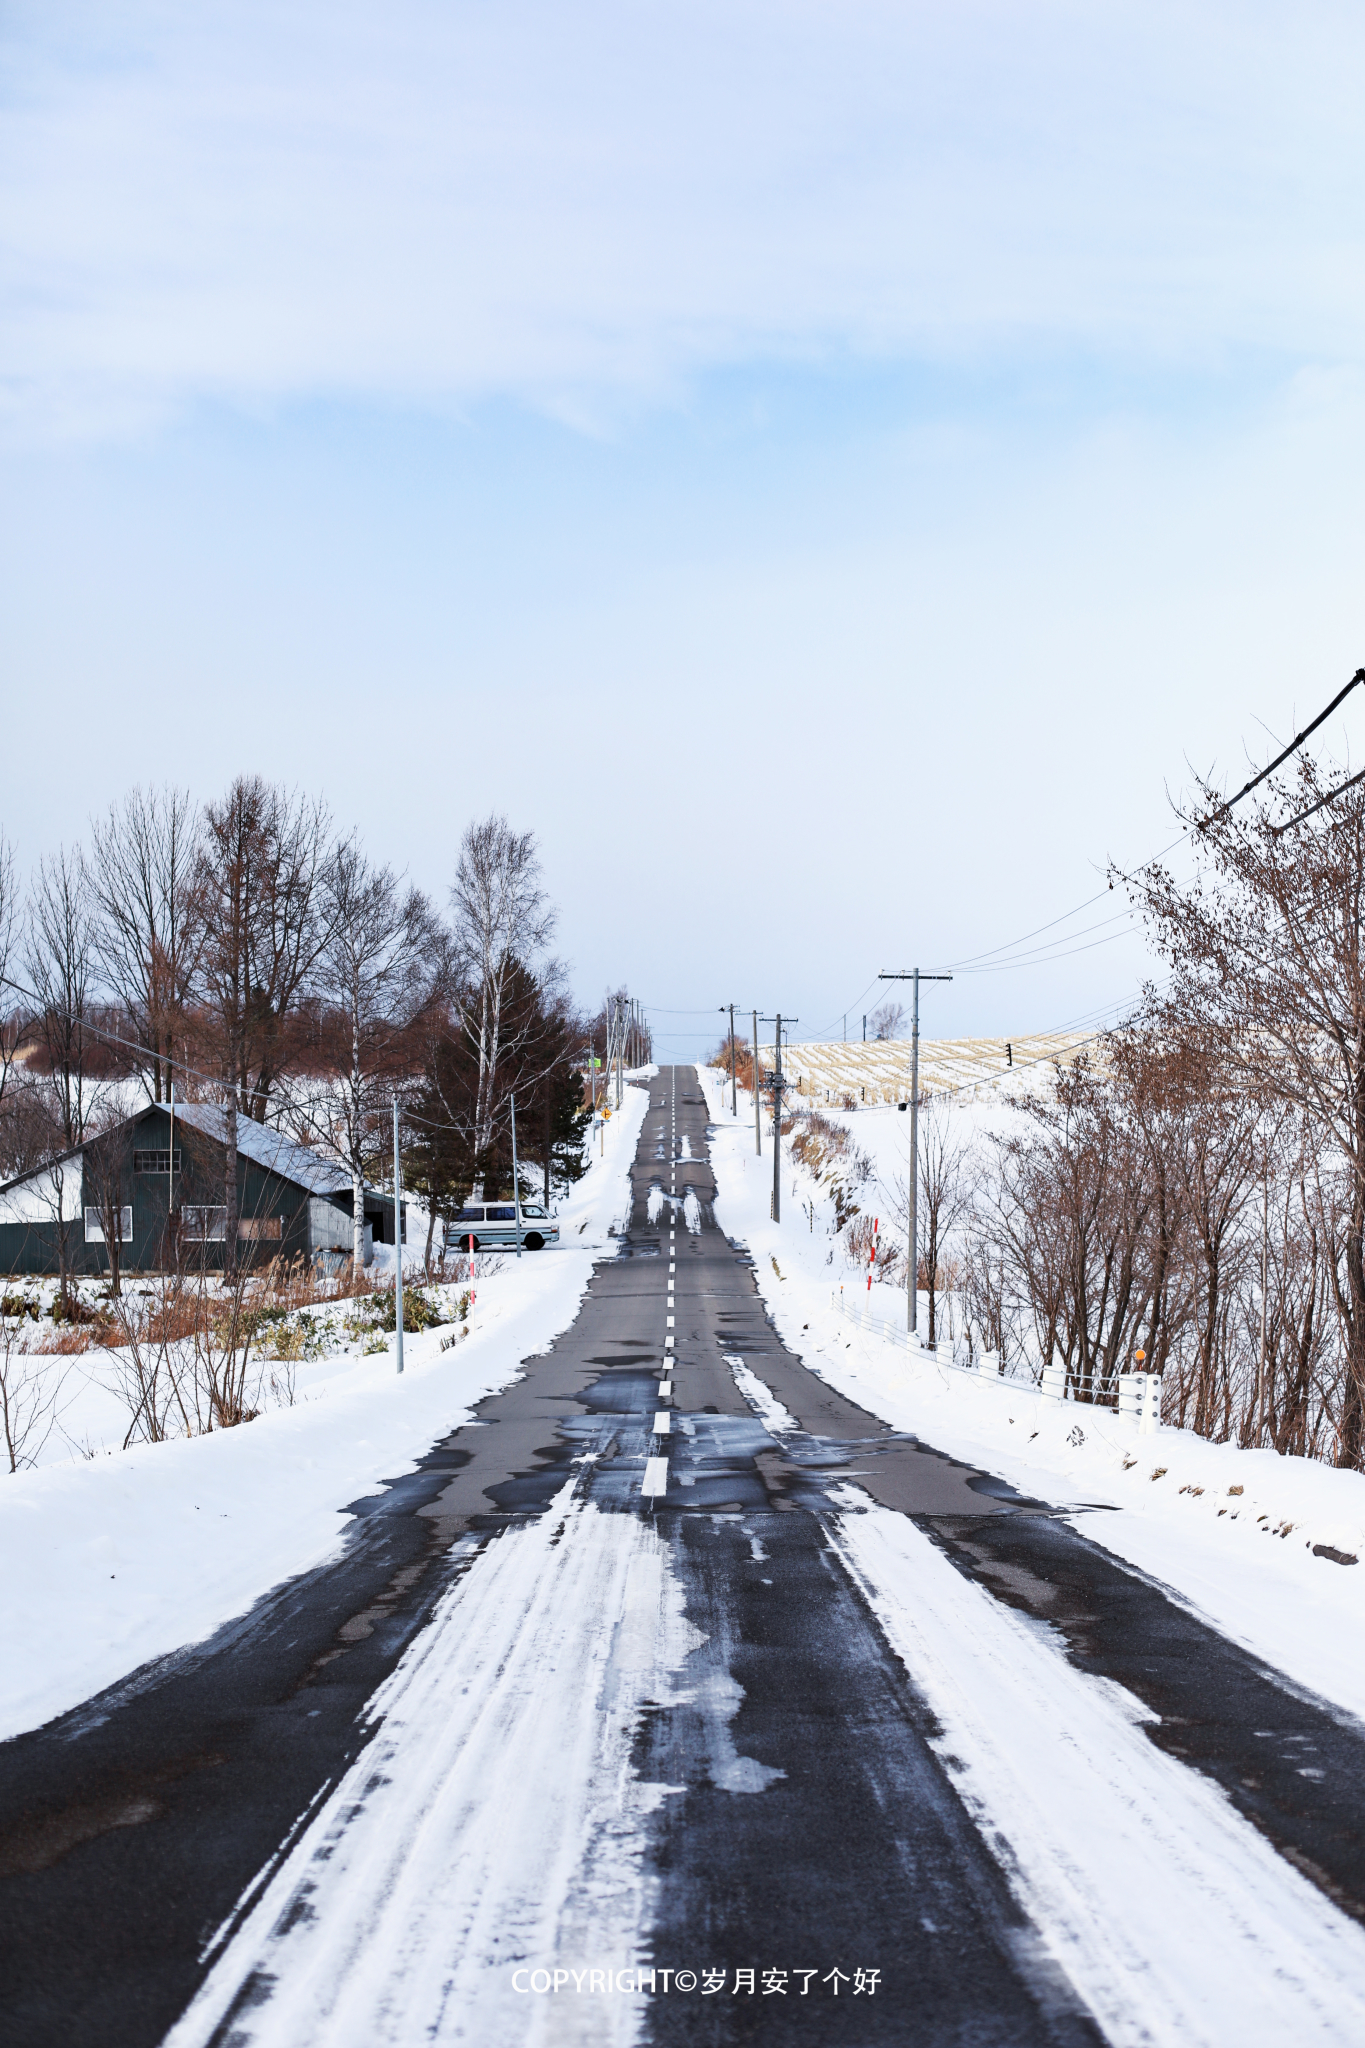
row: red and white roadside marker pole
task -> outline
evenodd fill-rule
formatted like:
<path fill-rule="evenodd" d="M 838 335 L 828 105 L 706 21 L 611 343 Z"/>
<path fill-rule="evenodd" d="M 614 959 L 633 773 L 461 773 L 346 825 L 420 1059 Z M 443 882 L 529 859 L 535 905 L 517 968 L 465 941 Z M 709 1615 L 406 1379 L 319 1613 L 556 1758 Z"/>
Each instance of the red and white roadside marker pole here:
<path fill-rule="evenodd" d="M 869 1251 L 868 1271 L 861 1323 L 866 1327 L 870 1317 L 870 1296 L 873 1279 L 879 1229 L 879 1219 L 874 1218 L 873 1235 Z"/>

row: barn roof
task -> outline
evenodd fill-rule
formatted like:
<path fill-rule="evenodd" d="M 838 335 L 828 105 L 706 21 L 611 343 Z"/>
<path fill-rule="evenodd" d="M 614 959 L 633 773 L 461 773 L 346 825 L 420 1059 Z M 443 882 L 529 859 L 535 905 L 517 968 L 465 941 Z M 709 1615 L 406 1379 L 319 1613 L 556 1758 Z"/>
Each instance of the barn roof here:
<path fill-rule="evenodd" d="M 351 1175 L 344 1168 L 279 1132 L 239 1112 L 236 1121 L 238 1154 L 320 1196 L 351 1191 Z M 226 1144 L 226 1113 L 220 1105 L 176 1102 L 175 1121 L 187 1124 L 218 1144 Z"/>
<path fill-rule="evenodd" d="M 319 1196 L 350 1192 L 352 1183 L 349 1171 L 289 1137 L 239 1112 L 237 1119 L 237 1148 L 240 1155 Z M 226 1115 L 221 1105 L 175 1102 L 174 1118 L 221 1146 L 226 1144 Z M 0 1196 L 51 1173 L 53 1167 L 80 1155 L 88 1146 L 80 1146 L 0 1185 Z M 146 1105 L 116 1128 L 130 1128 L 157 1111 L 168 1112 L 169 1103 Z M 365 1193 L 374 1200 L 375 1191 L 366 1185 Z"/>

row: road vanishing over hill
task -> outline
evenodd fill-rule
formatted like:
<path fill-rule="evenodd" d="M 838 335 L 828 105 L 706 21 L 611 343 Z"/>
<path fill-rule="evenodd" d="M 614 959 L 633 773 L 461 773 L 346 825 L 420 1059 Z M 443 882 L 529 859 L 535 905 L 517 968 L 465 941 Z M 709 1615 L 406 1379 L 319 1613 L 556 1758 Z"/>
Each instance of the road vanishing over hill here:
<path fill-rule="evenodd" d="M 0 1989 L 9 2044 L 221 2044 L 550 2043 L 999 2044 L 1360 2039 L 1365 2019 L 1365 1729 L 1285 1682 L 1104 1549 L 1103 1511 L 1061 1513 L 888 1427 L 841 1396 L 776 1338 L 748 1260 L 715 1221 L 705 1106 L 690 1068 L 655 1078 L 634 1167 L 631 1222 L 567 1332 L 408 1475 L 361 1503 L 341 1559 L 284 1585 L 239 1621 L 0 1751 Z M 1152 1932 L 1105 1908 L 1105 1884 L 1123 1858 L 1151 1874 Z M 958 1756 L 919 1673 L 957 1674 L 977 1762 Z M 1012 1785 L 999 1734 L 1037 1721 L 1036 1768 Z"/>

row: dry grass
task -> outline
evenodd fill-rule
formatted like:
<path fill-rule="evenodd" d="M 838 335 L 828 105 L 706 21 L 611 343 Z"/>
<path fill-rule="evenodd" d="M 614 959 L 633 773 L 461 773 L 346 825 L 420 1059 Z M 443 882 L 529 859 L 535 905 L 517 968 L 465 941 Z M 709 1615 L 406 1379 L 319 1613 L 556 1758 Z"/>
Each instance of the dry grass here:
<path fill-rule="evenodd" d="M 18 1348 L 35 1354 L 64 1356 L 81 1355 L 116 1340 L 117 1332 L 110 1325 L 91 1324 L 69 1325 L 45 1331 L 31 1344 L 21 1344 Z"/>

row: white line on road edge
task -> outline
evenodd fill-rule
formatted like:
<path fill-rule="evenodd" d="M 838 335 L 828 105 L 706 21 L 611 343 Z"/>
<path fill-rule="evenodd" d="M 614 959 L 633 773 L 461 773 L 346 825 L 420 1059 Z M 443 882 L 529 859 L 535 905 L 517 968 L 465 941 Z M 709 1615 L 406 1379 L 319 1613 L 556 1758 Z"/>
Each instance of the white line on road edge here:
<path fill-rule="evenodd" d="M 671 1420 L 669 1412 L 661 1410 L 656 1412 L 653 1425 L 654 1434 L 671 1434 Z"/>
<path fill-rule="evenodd" d="M 647 1460 L 641 1490 L 643 1497 L 663 1496 L 667 1490 L 669 1466 L 667 1456 L 652 1457 Z"/>

